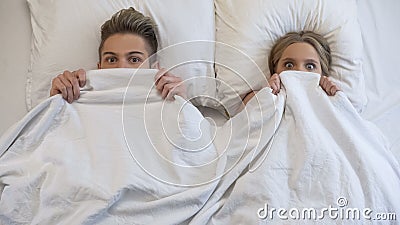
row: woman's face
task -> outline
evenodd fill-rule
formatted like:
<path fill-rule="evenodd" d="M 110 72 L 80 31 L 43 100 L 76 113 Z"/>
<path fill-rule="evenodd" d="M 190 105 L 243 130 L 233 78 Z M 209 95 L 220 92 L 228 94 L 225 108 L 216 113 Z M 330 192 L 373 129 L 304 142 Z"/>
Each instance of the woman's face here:
<path fill-rule="evenodd" d="M 105 41 L 103 47 L 101 51 L 101 60 L 98 64 L 98 69 L 117 68 L 149 68 L 149 62 L 147 61 L 145 65 L 141 64 L 146 61 L 149 56 L 149 52 L 147 51 L 146 44 L 145 40 L 141 37 L 137 35 L 133 34 L 118 34 L 120 33 L 109 36 Z"/>
<path fill-rule="evenodd" d="M 322 74 L 321 64 L 319 56 L 317 52 L 312 45 L 304 42 L 300 42 L 298 43 L 294 43 L 290 45 L 283 51 L 282 55 L 277 64 L 275 72 L 279 74 L 284 71 L 289 70 L 303 71 L 308 72 L 312 72 Z"/>

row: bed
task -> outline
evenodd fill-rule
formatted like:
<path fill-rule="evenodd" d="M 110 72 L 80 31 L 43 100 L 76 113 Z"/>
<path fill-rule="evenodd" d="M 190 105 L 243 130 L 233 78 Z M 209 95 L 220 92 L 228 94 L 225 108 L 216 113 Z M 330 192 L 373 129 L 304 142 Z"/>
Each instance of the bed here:
<path fill-rule="evenodd" d="M 400 2 L 393 0 L 382 1 L 328 1 L 290 0 L 228 1 L 217 0 L 197 1 L 97 1 L 3 0 L 0 5 L 2 23 L 0 76 L 2 112 L 0 123 L 0 224 L 257 224 L 262 223 L 287 224 L 323 223 L 328 224 L 398 224 L 400 176 L 400 93 L 397 88 L 400 82 L 395 65 L 400 64 L 400 45 L 396 44 L 400 29 L 397 24 Z M 117 10 L 132 6 L 153 18 L 160 27 L 160 63 L 188 81 L 189 97 L 195 97 L 190 105 L 179 97 L 172 103 L 163 103 L 152 89 L 152 76 L 156 70 L 139 70 L 95 71 L 95 67 L 99 25 Z M 334 51 L 334 79 L 344 91 L 333 98 L 329 98 L 311 86 L 317 84 L 317 77 L 304 78 L 304 74 L 291 73 L 281 76 L 286 88 L 281 95 L 273 96 L 264 88 L 239 114 L 240 98 L 251 89 L 260 90 L 268 73 L 266 58 L 273 41 L 288 31 L 311 28 L 325 35 Z M 79 101 L 71 105 L 67 104 L 58 96 L 47 98 L 51 78 L 66 69 L 82 68 L 89 70 L 90 86 Z M 350 219 L 343 214 L 348 208 L 360 210 L 370 209 L 373 213 Z M 342 213 L 334 218 L 320 212 L 331 206 Z M 174 122 L 168 122 L 171 115 L 180 115 Z M 310 218 L 300 218 L 305 208 Z M 312 218 L 311 207 L 320 218 Z M 288 116 L 288 106 L 293 114 Z"/>

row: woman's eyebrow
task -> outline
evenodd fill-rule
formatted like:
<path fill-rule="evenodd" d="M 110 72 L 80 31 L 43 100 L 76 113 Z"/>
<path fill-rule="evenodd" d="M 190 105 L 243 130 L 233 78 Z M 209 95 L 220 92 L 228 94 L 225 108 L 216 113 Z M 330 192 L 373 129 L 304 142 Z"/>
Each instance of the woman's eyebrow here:
<path fill-rule="evenodd" d="M 318 63 L 318 60 L 317 60 L 310 58 L 311 59 L 307 59 L 304 61 L 309 62 Z"/>
<path fill-rule="evenodd" d="M 311 62 L 318 63 L 318 60 L 317 60 L 313 58 L 310 58 L 305 60 L 307 62 Z M 281 59 L 281 61 L 295 61 L 295 59 L 288 57 Z"/>
<path fill-rule="evenodd" d="M 294 59 L 292 58 L 287 57 L 280 60 L 284 61 L 294 61 Z"/>

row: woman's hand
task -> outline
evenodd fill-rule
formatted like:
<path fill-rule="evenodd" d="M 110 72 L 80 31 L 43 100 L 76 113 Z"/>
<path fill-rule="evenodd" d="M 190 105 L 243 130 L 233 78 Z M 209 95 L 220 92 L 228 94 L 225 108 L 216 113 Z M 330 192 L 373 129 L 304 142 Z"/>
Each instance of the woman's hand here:
<path fill-rule="evenodd" d="M 329 96 L 334 96 L 338 90 L 339 92 L 340 90 L 335 83 L 332 82 L 329 77 L 323 76 L 321 76 L 319 84 L 322 88 L 328 95 Z"/>
<path fill-rule="evenodd" d="M 281 81 L 279 75 L 276 73 L 272 75 L 268 81 L 268 83 L 271 89 L 272 89 L 272 93 L 276 95 L 280 92 L 281 86 Z"/>
<path fill-rule="evenodd" d="M 187 99 L 186 91 L 186 87 L 181 78 L 176 76 L 169 72 L 167 72 L 165 68 L 161 68 L 157 73 L 155 77 L 155 84 L 158 91 L 160 92 L 163 99 L 172 100 L 174 100 L 174 95 L 178 95 L 184 98 L 185 99 Z"/>
<path fill-rule="evenodd" d="M 52 84 L 50 92 L 50 96 L 56 95 L 57 94 L 61 94 L 64 99 L 69 103 L 71 103 L 75 100 L 77 100 L 80 96 L 80 87 L 83 87 L 86 83 L 86 74 L 85 70 L 81 69 L 79 69 L 79 70 L 71 72 L 69 71 L 65 71 L 61 74 L 60 74 L 52 80 Z"/>

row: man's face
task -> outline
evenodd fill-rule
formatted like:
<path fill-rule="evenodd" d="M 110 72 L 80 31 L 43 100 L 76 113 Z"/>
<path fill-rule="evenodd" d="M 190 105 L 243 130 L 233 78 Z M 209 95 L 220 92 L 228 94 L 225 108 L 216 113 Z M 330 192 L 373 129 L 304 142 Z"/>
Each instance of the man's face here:
<path fill-rule="evenodd" d="M 101 50 L 101 60 L 98 64 L 98 69 L 117 68 L 150 68 L 149 60 L 145 61 L 149 57 L 149 53 L 146 47 L 146 43 L 144 39 L 138 35 L 132 34 L 114 34 L 105 40 L 103 47 Z M 146 64 L 141 64 L 146 61 Z"/>

